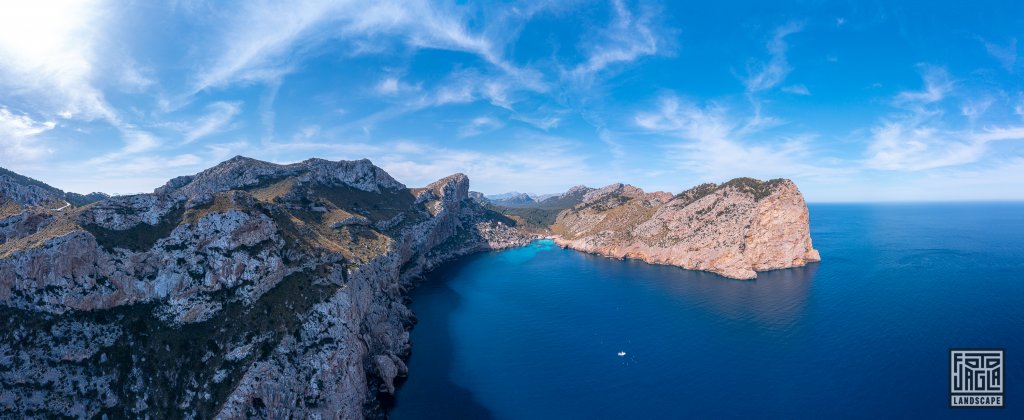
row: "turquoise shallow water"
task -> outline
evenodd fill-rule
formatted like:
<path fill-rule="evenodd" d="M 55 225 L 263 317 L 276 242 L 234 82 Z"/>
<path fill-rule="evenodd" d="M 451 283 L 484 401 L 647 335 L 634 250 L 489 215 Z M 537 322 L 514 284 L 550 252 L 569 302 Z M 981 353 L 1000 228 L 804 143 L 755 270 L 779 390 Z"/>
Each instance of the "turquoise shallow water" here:
<path fill-rule="evenodd" d="M 409 379 L 401 386 L 390 414 L 395 419 L 436 418 L 573 418 L 784 417 L 788 418 L 969 417 L 1024 418 L 1024 337 L 1024 203 L 976 203 L 968 204 L 811 205 L 812 236 L 825 261 L 807 267 L 762 273 L 757 281 L 728 280 L 712 274 L 603 258 L 561 249 L 545 241 L 523 248 L 471 256 L 436 270 L 413 294 L 412 308 L 420 320 L 412 332 L 413 348 Z M 1000 347 L 1006 349 L 1007 408 L 999 410 L 952 410 L 948 408 L 948 349 L 952 347 Z"/>

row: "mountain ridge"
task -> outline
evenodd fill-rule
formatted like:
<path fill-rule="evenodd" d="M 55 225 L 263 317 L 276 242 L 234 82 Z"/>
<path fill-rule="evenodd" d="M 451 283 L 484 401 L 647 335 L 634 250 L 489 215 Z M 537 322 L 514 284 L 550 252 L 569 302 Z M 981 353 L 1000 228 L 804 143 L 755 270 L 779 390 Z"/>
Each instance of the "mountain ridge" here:
<path fill-rule="evenodd" d="M 572 249 L 619 258 L 639 259 L 650 263 L 672 265 L 690 269 L 709 271 L 735 279 L 755 279 L 758 271 L 801 266 L 820 260 L 820 255 L 812 246 L 809 230 L 809 215 L 802 196 L 794 183 L 786 178 L 761 181 L 750 178 L 737 178 L 721 184 L 702 184 L 675 195 L 664 192 L 647 193 L 630 185 L 614 184 L 586 193 L 581 203 L 560 213 L 551 228 L 558 244 Z"/>
<path fill-rule="evenodd" d="M 0 358 L 0 390 L 14 398 L 0 400 L 0 411 L 76 417 L 157 415 L 175 417 L 261 417 L 303 413 L 308 416 L 382 417 L 377 394 L 394 392 L 394 379 L 404 374 L 412 316 L 404 302 L 404 293 L 421 272 L 465 253 L 523 245 L 534 238 L 514 231 L 510 220 L 468 200 L 468 177 L 457 173 L 421 188 L 406 188 L 370 162 L 310 160 L 286 166 L 237 157 L 193 176 L 175 178 L 153 193 L 111 197 L 99 202 L 57 211 L 27 204 L 0 219 L 0 309 L 9 327 L 0 333 L 0 354 L 23 354 L 25 359 Z M 8 204 L 27 197 L 4 195 L 0 200 Z M 321 384 L 310 390 L 308 380 Z"/>
<path fill-rule="evenodd" d="M 465 254 L 524 245 L 537 238 L 554 234 L 559 244 L 582 251 L 711 271 L 740 279 L 757 270 L 780 268 L 772 244 L 781 244 L 783 254 L 812 250 L 806 231 L 806 208 L 792 181 L 737 180 L 694 187 L 675 196 L 617 183 L 597 189 L 581 186 L 520 208 L 496 205 L 471 189 L 465 174 L 453 174 L 422 187 L 408 188 L 368 160 L 336 161 L 313 159 L 282 165 L 238 156 L 195 174 L 171 179 L 152 193 L 110 197 L 80 206 L 67 203 L 51 186 L 7 176 L 9 188 L 0 191 L 0 317 L 8 328 L 0 330 L 0 354 L 19 354 L 18 359 L 0 358 L 0 390 L 13 398 L 0 398 L 0 412 L 62 416 L 276 417 L 290 415 L 383 418 L 382 400 L 395 391 L 395 380 L 407 374 L 405 362 L 411 351 L 408 332 L 416 319 L 407 306 L 407 292 L 423 272 Z M 726 232 L 719 238 L 681 222 L 696 214 L 699 222 Z M 771 224 L 772 216 L 786 221 L 785 230 Z M 806 259 L 783 261 L 790 266 L 806 264 Z"/>

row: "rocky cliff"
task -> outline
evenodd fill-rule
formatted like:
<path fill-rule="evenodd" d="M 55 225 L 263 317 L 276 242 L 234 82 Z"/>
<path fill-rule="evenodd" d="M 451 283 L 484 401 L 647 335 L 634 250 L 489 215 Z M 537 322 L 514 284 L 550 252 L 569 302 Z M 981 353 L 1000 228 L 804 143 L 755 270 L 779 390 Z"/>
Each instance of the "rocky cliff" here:
<path fill-rule="evenodd" d="M 353 418 L 382 416 L 377 395 L 394 392 L 394 379 L 404 374 L 413 317 L 402 299 L 419 272 L 459 255 L 482 250 L 524 245 L 532 238 L 512 228 L 515 222 L 468 199 L 468 178 L 458 173 L 422 188 L 407 188 L 367 160 L 333 162 L 316 159 L 285 166 L 239 157 L 195 175 L 173 179 L 152 194 L 112 197 L 81 207 L 54 207 L 67 200 L 44 185 L 0 181 L 0 324 L 0 412 L 17 416 L 70 417 L 318 417 Z"/>
<path fill-rule="evenodd" d="M 704 184 L 674 196 L 665 192 L 647 193 L 633 186 L 618 184 L 587 192 L 581 203 L 560 212 L 551 229 L 560 245 L 574 249 L 613 257 L 639 259 L 650 263 L 674 265 L 689 269 L 709 271 L 734 279 L 754 279 L 759 271 L 801 266 L 820 259 L 818 252 L 812 247 L 808 223 L 808 211 L 802 196 L 794 183 L 784 179 L 761 181 L 748 178 L 738 178 L 720 185 Z"/>
<path fill-rule="evenodd" d="M 60 190 L 37 180 L 23 176 L 0 167 L 0 202 L 22 206 L 36 206 L 54 208 L 60 208 L 67 204 L 79 206 L 89 204 L 107 198 L 106 194 L 95 192 L 84 195 Z M 0 212 L 0 218 L 4 214 Z"/>
<path fill-rule="evenodd" d="M 645 192 L 629 185 L 615 184 L 596 190 L 580 186 L 525 207 L 500 207 L 469 191 L 469 178 L 458 173 L 421 188 L 407 188 L 367 160 L 334 162 L 316 159 L 284 166 L 238 156 L 196 175 L 174 178 L 152 193 L 129 196 L 72 196 L 40 182 L 0 171 L 0 412 L 15 417 L 100 417 L 249 418 L 253 417 L 372 418 L 384 416 L 380 398 L 394 392 L 396 378 L 405 375 L 413 316 L 405 304 L 407 292 L 421 272 L 458 256 L 478 251 L 526 245 L 539 234 L 558 234 L 558 243 L 578 250 L 709 271 L 736 278 L 753 278 L 758 271 L 802 265 L 819 258 L 809 238 L 807 206 L 792 181 L 737 179 L 721 185 L 706 184 L 677 195 Z"/>

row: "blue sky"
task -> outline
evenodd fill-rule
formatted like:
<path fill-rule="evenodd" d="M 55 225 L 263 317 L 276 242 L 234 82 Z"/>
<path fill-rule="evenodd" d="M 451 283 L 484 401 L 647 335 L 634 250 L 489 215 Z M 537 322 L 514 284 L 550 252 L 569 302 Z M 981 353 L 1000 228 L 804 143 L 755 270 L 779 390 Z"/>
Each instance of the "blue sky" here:
<path fill-rule="evenodd" d="M 792 178 L 810 201 L 862 201 L 1024 199 L 1024 61 L 1017 56 L 1024 39 L 1024 7 L 1018 2 L 987 2 L 981 7 L 958 2 L 685 2 L 581 1 L 496 2 L 342 1 L 244 2 L 179 1 L 166 3 L 90 1 L 44 1 L 0 6 L 0 165 L 70 191 L 124 193 L 150 191 L 173 176 L 194 173 L 238 154 L 283 163 L 309 158 L 370 159 L 409 186 L 422 185 L 457 171 L 470 175 L 473 189 L 493 194 L 506 191 L 557 192 L 579 183 L 595 186 L 621 181 L 652 190 L 679 191 L 701 182 L 720 182 L 739 176 Z"/>

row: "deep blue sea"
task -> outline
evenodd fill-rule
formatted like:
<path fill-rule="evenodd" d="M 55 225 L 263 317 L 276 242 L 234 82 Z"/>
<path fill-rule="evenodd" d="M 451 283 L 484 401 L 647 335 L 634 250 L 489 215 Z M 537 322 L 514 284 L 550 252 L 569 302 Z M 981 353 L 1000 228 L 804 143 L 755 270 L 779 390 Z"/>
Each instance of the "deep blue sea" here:
<path fill-rule="evenodd" d="M 524 248 L 473 255 L 436 270 L 414 291 L 412 308 L 420 321 L 413 330 L 409 379 L 400 387 L 390 414 L 393 419 L 692 418 L 1024 418 L 1024 203 L 972 203 L 968 204 L 826 204 L 810 206 L 812 238 L 824 261 L 806 267 L 762 273 L 756 281 L 729 280 L 713 274 L 604 258 L 561 249 L 544 240 Z M 949 409 L 949 348 L 997 347 L 1006 349 L 1005 409 Z"/>

